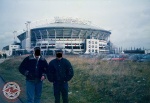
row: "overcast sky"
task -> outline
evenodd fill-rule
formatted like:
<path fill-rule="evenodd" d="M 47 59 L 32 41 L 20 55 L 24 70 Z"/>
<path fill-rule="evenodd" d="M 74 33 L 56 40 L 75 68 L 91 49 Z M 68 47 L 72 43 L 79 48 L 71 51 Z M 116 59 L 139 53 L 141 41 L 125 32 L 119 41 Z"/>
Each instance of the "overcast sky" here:
<path fill-rule="evenodd" d="M 48 18 L 61 17 L 66 17 L 79 18 L 91 21 L 94 24 L 102 28 L 107 30 L 111 30 L 111 34 L 110 38 L 113 43 L 118 47 L 123 47 L 121 48 L 127 49 L 132 47 L 150 49 L 150 0 L 0 0 L 0 50 L 5 46 L 13 43 L 14 39 L 14 36 L 13 31 L 19 31 L 25 29 L 25 22 L 27 21 L 31 21 L 31 22 Z"/>

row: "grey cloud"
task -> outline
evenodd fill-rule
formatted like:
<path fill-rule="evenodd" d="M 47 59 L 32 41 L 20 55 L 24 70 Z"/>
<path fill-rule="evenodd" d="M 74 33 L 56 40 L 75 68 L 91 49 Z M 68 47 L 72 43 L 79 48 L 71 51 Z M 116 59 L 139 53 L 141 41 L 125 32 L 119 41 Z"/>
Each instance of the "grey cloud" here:
<path fill-rule="evenodd" d="M 3 40 L 3 44 L 7 45 L 11 42 L 9 40 L 4 38 L 10 38 L 11 41 L 13 41 L 13 31 L 16 30 L 16 31 L 25 29 L 25 24 L 23 24 L 27 21 L 35 21 L 41 19 L 47 18 L 51 18 L 56 16 L 60 16 L 78 18 L 86 19 L 91 21 L 95 24 L 102 28 L 109 30 L 112 30 L 111 39 L 117 47 L 118 46 L 130 47 L 132 43 L 132 45 L 145 47 L 150 49 L 149 45 L 150 43 L 150 29 L 149 31 L 150 25 L 150 4 L 149 0 L 92 0 L 59 0 L 1 0 L 0 7 L 0 15 L 1 13 L 0 22 L 1 31 L 0 34 L 0 40 Z M 3 35 L 2 34 L 6 32 L 10 32 Z M 0 45 L 0 48 L 2 48 L 2 45 Z"/>

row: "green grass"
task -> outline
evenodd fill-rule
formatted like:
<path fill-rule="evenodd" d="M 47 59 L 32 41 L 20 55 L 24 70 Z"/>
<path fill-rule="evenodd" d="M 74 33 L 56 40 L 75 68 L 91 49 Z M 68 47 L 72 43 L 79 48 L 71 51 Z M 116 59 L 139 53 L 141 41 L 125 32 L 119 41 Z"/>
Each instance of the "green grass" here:
<path fill-rule="evenodd" d="M 69 83 L 69 99 L 70 103 L 111 103 L 109 102 L 118 103 L 149 103 L 150 101 L 150 63 L 145 63 L 123 62 L 105 62 L 98 59 L 82 58 L 75 56 L 65 56 L 66 58 L 70 60 L 73 66 L 75 74 L 73 78 Z M 18 83 L 21 87 L 21 93 L 20 97 L 24 103 L 26 99 L 25 90 L 25 78 L 19 73 L 18 68 L 21 62 L 24 58 L 25 57 L 17 57 L 6 61 L 1 64 L 0 65 L 0 75 L 4 78 L 6 82 L 13 81 Z M 52 84 L 46 80 L 47 81 L 44 81 L 42 97 L 42 103 L 54 103 L 53 89 Z M 48 57 L 47 60 L 48 62 L 55 57 Z"/>

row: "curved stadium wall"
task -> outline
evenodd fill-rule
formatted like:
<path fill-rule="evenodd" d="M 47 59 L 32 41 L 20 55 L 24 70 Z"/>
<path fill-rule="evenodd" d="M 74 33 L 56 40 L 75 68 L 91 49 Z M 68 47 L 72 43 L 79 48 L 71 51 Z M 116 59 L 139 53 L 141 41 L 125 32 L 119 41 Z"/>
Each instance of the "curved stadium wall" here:
<path fill-rule="evenodd" d="M 17 36 L 21 42 L 21 45 L 22 49 L 31 49 L 35 47 L 36 46 L 40 46 L 43 52 L 44 51 L 51 50 L 53 51 L 60 48 L 66 51 L 66 52 L 83 53 L 98 53 L 109 52 L 109 44 L 108 46 L 109 39 L 111 32 L 106 30 L 95 27 L 90 25 L 71 23 L 53 23 L 46 25 L 36 28 L 34 28 L 30 29 L 23 33 Z"/>

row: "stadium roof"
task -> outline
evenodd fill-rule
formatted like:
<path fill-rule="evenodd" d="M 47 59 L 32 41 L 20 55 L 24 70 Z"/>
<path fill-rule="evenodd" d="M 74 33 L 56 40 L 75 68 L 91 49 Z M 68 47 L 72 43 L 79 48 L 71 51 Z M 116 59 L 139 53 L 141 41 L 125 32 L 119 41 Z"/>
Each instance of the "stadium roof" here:
<path fill-rule="evenodd" d="M 100 30 L 108 32 L 107 30 L 101 29 L 101 28 L 90 25 L 83 24 L 71 23 L 53 23 L 45 25 L 39 27 L 33 28 L 35 29 L 48 28 L 76 28 L 89 29 Z"/>
<path fill-rule="evenodd" d="M 90 34 L 97 35 L 99 34 L 102 36 L 104 33 L 105 35 L 106 36 L 111 34 L 111 32 L 97 27 L 90 25 L 85 24 L 71 23 L 66 23 L 62 22 L 64 23 L 60 22 L 62 23 L 58 22 L 60 23 L 51 23 L 46 25 L 38 26 L 40 27 L 31 28 L 31 40 L 35 40 L 35 38 L 41 38 L 41 34 L 42 34 L 42 38 L 47 38 L 47 36 L 54 36 L 55 32 L 54 30 L 56 30 L 57 36 L 61 36 L 64 35 L 71 36 L 69 35 L 73 32 L 72 36 L 79 36 L 80 33 L 80 37 L 85 36 L 85 34 L 90 35 Z M 18 40 L 22 40 L 26 38 L 26 32 L 23 33 L 17 36 L 20 39 Z M 47 33 L 48 31 L 48 35 Z M 101 31 L 101 34 L 100 33 Z"/>

